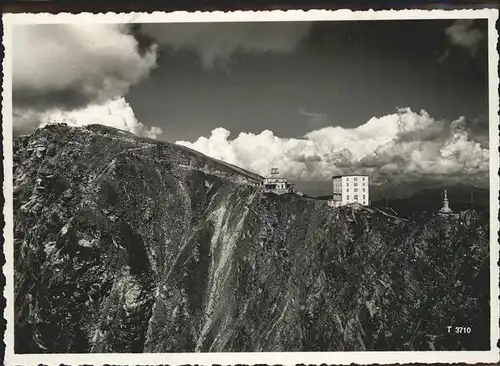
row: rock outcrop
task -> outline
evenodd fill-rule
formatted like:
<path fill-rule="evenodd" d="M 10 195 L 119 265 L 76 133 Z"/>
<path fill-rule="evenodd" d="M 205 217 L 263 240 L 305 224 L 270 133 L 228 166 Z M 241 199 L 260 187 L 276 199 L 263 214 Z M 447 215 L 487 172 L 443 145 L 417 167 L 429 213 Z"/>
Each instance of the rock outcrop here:
<path fill-rule="evenodd" d="M 489 349 L 489 263 L 488 218 L 470 211 L 468 219 L 446 222 L 431 218 L 419 225 L 378 209 L 356 205 L 331 209 L 323 202 L 293 195 L 263 196 L 259 190 L 260 176 L 205 156 L 184 147 L 143 138 L 99 125 L 76 128 L 59 125 L 51 125 L 15 140 L 14 155 L 15 347 L 17 353 L 62 352 L 152 352 L 422 350 Z M 447 326 L 472 326 L 472 335 L 447 334 Z"/>

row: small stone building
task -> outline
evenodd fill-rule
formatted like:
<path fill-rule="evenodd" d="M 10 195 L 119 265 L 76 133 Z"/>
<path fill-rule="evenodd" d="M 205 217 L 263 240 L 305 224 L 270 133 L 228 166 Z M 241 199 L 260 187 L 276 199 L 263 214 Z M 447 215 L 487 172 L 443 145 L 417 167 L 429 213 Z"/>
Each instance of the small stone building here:
<path fill-rule="evenodd" d="M 271 176 L 264 179 L 261 186 L 263 193 L 271 193 L 278 194 L 293 193 L 293 186 L 289 183 L 287 179 L 279 176 L 279 172 L 277 168 L 271 168 Z"/>

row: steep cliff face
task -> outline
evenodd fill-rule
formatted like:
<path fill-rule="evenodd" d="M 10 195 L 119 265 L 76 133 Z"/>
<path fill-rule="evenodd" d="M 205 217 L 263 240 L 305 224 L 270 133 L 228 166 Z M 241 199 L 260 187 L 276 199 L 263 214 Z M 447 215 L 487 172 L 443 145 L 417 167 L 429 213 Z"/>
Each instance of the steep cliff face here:
<path fill-rule="evenodd" d="M 432 218 L 419 225 L 373 208 L 353 206 L 331 209 L 322 202 L 292 195 L 264 197 L 258 189 L 259 176 L 209 158 L 186 148 L 139 137 L 97 125 L 77 129 L 54 124 L 15 141 L 14 162 L 15 340 L 16 352 L 122 352 L 378 350 L 489 349 L 489 310 L 488 219 L 470 211 L 464 220 L 449 223 Z M 448 334 L 446 326 L 472 326 L 473 336 Z"/>

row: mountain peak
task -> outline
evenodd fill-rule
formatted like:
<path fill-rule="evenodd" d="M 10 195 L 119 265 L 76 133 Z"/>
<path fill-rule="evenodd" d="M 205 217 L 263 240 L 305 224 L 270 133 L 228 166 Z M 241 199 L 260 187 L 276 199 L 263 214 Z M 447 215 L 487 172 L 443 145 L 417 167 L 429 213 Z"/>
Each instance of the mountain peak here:
<path fill-rule="evenodd" d="M 144 137 L 140 137 L 128 132 L 111 127 L 98 124 L 74 127 L 63 124 L 49 124 L 44 127 L 38 129 L 30 135 L 25 135 L 16 139 L 14 145 L 15 150 L 21 147 L 27 147 L 29 153 L 35 150 L 35 155 L 44 156 L 45 152 L 57 154 L 56 151 L 62 151 L 58 158 L 73 155 L 79 150 L 86 150 L 89 160 L 97 164 L 120 157 L 133 156 L 142 159 L 160 160 L 175 169 L 183 169 L 198 170 L 243 184 L 258 185 L 263 178 L 259 175 L 219 160 L 207 156 L 189 148 L 179 145 Z"/>

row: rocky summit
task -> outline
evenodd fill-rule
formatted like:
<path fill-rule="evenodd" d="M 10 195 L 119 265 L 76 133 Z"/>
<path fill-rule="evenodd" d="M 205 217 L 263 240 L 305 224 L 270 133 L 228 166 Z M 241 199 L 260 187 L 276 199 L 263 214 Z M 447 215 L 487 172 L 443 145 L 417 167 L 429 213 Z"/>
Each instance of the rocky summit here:
<path fill-rule="evenodd" d="M 460 219 L 444 220 L 431 215 L 418 224 L 381 209 L 353 205 L 332 209 L 323 202 L 294 195 L 264 196 L 258 187 L 262 177 L 180 146 L 145 138 L 99 125 L 74 128 L 56 123 L 14 140 L 14 163 L 15 353 L 301 351 L 414 350 L 489 349 L 489 230 L 487 214 L 471 211 L 463 212 Z M 471 334 L 457 334 L 447 326 L 471 326 Z"/>

